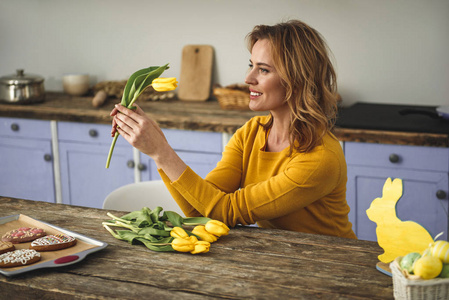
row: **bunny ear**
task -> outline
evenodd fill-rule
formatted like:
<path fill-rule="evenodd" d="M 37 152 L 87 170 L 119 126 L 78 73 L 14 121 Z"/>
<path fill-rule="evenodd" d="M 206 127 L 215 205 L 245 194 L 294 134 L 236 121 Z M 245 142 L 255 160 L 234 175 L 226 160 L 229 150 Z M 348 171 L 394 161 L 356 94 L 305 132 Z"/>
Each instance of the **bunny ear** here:
<path fill-rule="evenodd" d="M 392 181 L 391 178 L 388 178 L 385 183 L 383 188 L 382 197 L 383 198 L 387 200 L 391 200 L 396 202 L 401 198 L 403 191 L 402 179 L 397 178 Z"/>

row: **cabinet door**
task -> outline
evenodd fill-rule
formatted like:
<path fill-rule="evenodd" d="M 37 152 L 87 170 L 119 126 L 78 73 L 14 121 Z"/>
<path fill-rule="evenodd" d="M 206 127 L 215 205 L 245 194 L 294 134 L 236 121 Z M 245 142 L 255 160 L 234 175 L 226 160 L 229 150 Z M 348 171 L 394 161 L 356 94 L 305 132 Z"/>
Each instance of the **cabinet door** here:
<path fill-rule="evenodd" d="M 348 167 L 347 199 L 351 209 L 349 216 L 356 234 L 359 239 L 377 241 L 376 230 L 376 224 L 367 218 L 366 211 L 374 199 L 382 197 L 382 191 L 385 181 L 388 177 L 395 178 L 401 178 L 403 182 L 403 194 L 396 206 L 397 217 L 403 221 L 413 221 L 418 223 L 428 230 L 433 238 L 440 232 L 445 232 L 441 238 L 447 240 L 448 224 L 448 199 L 438 199 L 436 193 L 440 190 L 447 191 L 449 185 L 447 173 L 439 172 L 417 171 L 395 169 L 349 166 Z"/>
<path fill-rule="evenodd" d="M 51 140 L 42 140 L 11 138 L 2 136 L 0 139 L 0 195 L 39 201 L 55 202 L 54 175 L 53 169 Z"/>
<path fill-rule="evenodd" d="M 100 144 L 97 145 L 93 144 L 70 142 L 60 142 L 59 146 L 61 167 L 61 184 L 63 203 L 67 204 L 84 206 L 96 208 L 102 208 L 103 201 L 110 192 L 119 187 L 134 182 L 134 169 L 127 166 L 128 162 L 133 160 L 132 148 L 128 147 L 115 147 L 110 167 L 106 170 L 105 165 L 109 149 L 108 145 Z"/>

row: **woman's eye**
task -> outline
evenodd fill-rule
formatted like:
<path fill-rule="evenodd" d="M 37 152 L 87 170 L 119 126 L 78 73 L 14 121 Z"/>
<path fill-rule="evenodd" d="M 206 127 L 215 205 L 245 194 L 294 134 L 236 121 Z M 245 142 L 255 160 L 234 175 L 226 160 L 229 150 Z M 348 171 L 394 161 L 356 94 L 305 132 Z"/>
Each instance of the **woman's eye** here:
<path fill-rule="evenodd" d="M 266 70 L 268 69 L 260 68 L 260 72 L 263 73 L 267 73 L 270 71 Z"/>
<path fill-rule="evenodd" d="M 249 68 L 252 69 L 253 68 L 253 64 L 249 64 Z"/>

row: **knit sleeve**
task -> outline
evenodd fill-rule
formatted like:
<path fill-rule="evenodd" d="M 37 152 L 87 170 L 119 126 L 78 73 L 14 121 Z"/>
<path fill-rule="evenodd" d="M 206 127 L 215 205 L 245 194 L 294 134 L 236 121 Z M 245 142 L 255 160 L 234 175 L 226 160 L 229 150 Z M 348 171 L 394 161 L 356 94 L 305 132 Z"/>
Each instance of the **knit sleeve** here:
<path fill-rule="evenodd" d="M 248 225 L 260 220 L 269 220 L 285 216 L 301 209 L 320 199 L 333 191 L 339 181 L 341 171 L 337 160 L 323 153 L 318 153 L 314 155 L 304 155 L 294 161 L 282 172 L 264 181 L 248 185 L 243 188 L 230 192 L 222 191 L 214 185 L 204 180 L 188 167 L 184 172 L 172 185 L 201 215 L 222 221 L 231 226 L 238 224 Z"/>

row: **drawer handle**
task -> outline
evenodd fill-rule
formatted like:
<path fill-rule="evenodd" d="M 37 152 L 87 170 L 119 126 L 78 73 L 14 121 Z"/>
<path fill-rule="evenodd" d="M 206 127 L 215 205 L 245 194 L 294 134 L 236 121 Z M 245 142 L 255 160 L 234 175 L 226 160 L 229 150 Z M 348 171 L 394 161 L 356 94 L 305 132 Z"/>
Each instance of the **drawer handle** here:
<path fill-rule="evenodd" d="M 393 163 L 398 163 L 400 159 L 399 155 L 392 153 L 394 154 L 390 154 L 389 159 L 390 162 Z"/>
<path fill-rule="evenodd" d="M 98 135 L 98 131 L 94 129 L 90 129 L 89 131 L 89 135 L 92 137 L 97 137 Z"/>
<path fill-rule="evenodd" d="M 19 125 L 17 123 L 13 123 L 12 125 L 11 123 L 11 130 L 14 131 L 19 131 Z"/>
<path fill-rule="evenodd" d="M 141 171 L 145 171 L 146 169 L 146 165 L 141 163 L 139 163 L 138 166 L 138 170 Z"/>
<path fill-rule="evenodd" d="M 44 160 L 48 162 L 52 161 L 52 156 L 49 154 L 45 154 L 44 156 Z"/>
<path fill-rule="evenodd" d="M 445 191 L 443 190 L 438 190 L 436 193 L 436 197 L 439 199 L 446 199 L 447 195 Z"/>
<path fill-rule="evenodd" d="M 135 162 L 133 160 L 129 160 L 127 163 L 127 166 L 130 168 L 134 168 L 135 166 Z"/>

